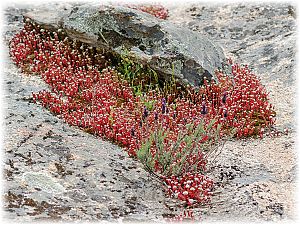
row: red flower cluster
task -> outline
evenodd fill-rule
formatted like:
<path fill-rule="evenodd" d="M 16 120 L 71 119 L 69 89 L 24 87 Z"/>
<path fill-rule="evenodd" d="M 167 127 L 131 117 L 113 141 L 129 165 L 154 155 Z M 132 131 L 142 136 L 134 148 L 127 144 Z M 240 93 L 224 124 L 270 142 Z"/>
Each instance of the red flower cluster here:
<path fill-rule="evenodd" d="M 146 5 L 142 4 L 144 5 L 128 5 L 128 7 L 134 9 L 148 13 L 160 19 L 167 19 L 168 15 L 168 10 L 162 6 L 160 5 Z"/>
<path fill-rule="evenodd" d="M 264 128 L 274 123 L 274 112 L 272 107 L 268 102 L 267 93 L 256 77 L 251 73 L 247 67 L 232 66 L 233 79 L 217 71 L 218 83 L 205 81 L 205 85 L 197 91 L 187 87 L 187 94 L 183 97 L 152 91 L 136 96 L 132 86 L 118 74 L 104 54 L 100 54 L 96 49 L 64 37 L 62 33 L 49 32 L 26 20 L 24 29 L 11 40 L 10 51 L 13 60 L 24 72 L 40 74 L 44 81 L 49 85 L 50 89 L 33 94 L 33 98 L 69 124 L 80 127 L 87 132 L 94 134 L 115 142 L 125 148 L 129 155 L 135 157 L 139 153 L 146 157 L 146 164 L 165 181 L 168 186 L 169 193 L 184 201 L 189 205 L 207 202 L 210 198 L 213 182 L 207 177 L 198 173 L 205 170 L 207 160 L 204 151 L 208 151 L 205 146 L 216 144 L 219 138 L 234 127 L 238 129 L 235 134 L 239 137 L 260 134 Z M 145 150 L 142 154 L 139 149 Z"/>
<path fill-rule="evenodd" d="M 215 72 L 219 82 L 213 82 L 204 81 L 204 87 L 199 90 L 196 99 L 202 99 L 206 104 L 208 114 L 213 114 L 218 121 L 219 124 L 222 124 L 222 128 L 225 132 L 229 128 L 236 128 L 235 135 L 238 137 L 243 137 L 259 135 L 261 138 L 265 129 L 271 127 L 275 122 L 275 115 L 274 107 L 269 103 L 268 94 L 264 86 L 260 82 L 256 75 L 251 72 L 248 66 L 240 66 L 231 62 L 233 61 L 229 59 L 228 62 L 232 68 L 232 77 L 225 75 L 219 71 Z"/>
<path fill-rule="evenodd" d="M 190 206 L 190 205 L 194 205 L 196 203 L 201 203 L 203 204 L 209 202 L 212 194 L 213 185 L 213 181 L 206 176 L 205 176 L 201 174 L 194 173 L 194 174 L 187 172 L 189 173 L 187 173 L 181 177 L 172 176 L 168 178 L 164 178 L 168 188 L 168 193 L 178 199 L 184 201 Z"/>
<path fill-rule="evenodd" d="M 189 209 L 185 209 L 187 210 L 183 210 L 183 212 L 178 215 L 177 215 L 174 217 L 169 219 L 170 222 L 176 222 L 174 223 L 183 222 L 193 222 L 195 221 L 195 217 L 193 211 Z"/>

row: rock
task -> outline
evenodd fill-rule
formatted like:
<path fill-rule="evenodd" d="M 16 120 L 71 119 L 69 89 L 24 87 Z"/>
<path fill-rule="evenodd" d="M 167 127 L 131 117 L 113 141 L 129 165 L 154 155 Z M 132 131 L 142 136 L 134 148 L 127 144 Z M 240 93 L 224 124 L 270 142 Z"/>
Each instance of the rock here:
<path fill-rule="evenodd" d="M 117 6 L 89 5 L 88 4 L 77 6 L 59 11 L 51 9 L 47 10 L 27 12 L 23 17 L 29 18 L 41 26 L 51 30 L 62 29 L 71 39 L 75 39 L 95 47 L 111 51 L 118 54 L 127 54 L 132 57 L 140 63 L 148 65 L 166 79 L 170 79 L 173 75 L 183 83 L 187 83 L 197 86 L 202 83 L 204 77 L 210 79 L 214 77 L 214 71 L 225 62 L 225 56 L 221 47 L 205 36 L 190 30 L 186 28 L 177 26 L 170 22 L 158 19 L 146 13 L 125 7 Z"/>
<path fill-rule="evenodd" d="M 1 106 L 5 108 L 4 159 L 13 161 L 14 170 L 5 162 L 5 168 L 12 170 L 12 175 L 7 178 L 4 176 L 3 188 L 6 193 L 4 197 L 3 217 L 10 222 L 53 222 L 117 222 L 122 218 L 123 222 L 143 220 L 150 223 L 164 223 L 164 218 L 173 217 L 181 213 L 180 208 L 176 211 L 175 203 L 165 197 L 162 186 L 143 169 L 139 163 L 127 157 L 123 150 L 112 144 L 101 140 L 74 127 L 69 126 L 40 106 L 21 99 L 48 87 L 36 76 L 25 76 L 18 71 L 11 61 L 7 60 L 4 67 L 3 80 L 5 92 L 5 99 Z M 283 124 L 296 124 L 294 113 L 296 109 L 296 59 L 297 22 L 294 17 L 294 8 L 287 3 L 281 4 L 254 4 L 202 4 L 193 6 L 184 2 L 182 8 L 177 2 L 175 9 L 171 10 L 169 19 L 181 24 L 179 26 L 197 30 L 226 46 L 227 54 L 234 54 L 239 61 L 251 65 L 272 93 L 272 101 Z M 289 135 L 276 138 L 227 141 L 213 166 L 217 169 L 212 170 L 206 175 L 214 177 L 216 187 L 210 207 L 194 208 L 196 223 L 198 218 L 203 222 L 232 222 L 243 223 L 253 222 L 262 223 L 268 221 L 289 222 L 296 219 L 295 190 L 297 161 L 295 155 L 296 131 L 289 131 Z M 54 178 L 56 170 L 49 171 L 49 166 L 55 163 L 59 163 L 65 166 L 66 171 L 74 171 L 74 174 L 68 174 L 58 179 L 66 190 L 63 195 L 41 191 L 24 185 L 23 175 L 35 171 L 42 171 Z M 3 28 L 5 40 L 10 40 L 13 34 L 19 31 L 23 24 L 14 20 L 15 16 L 33 9 L 26 4 L 22 7 L 14 5 L 5 10 Z M 136 211 L 125 215 L 122 210 L 128 208 L 127 200 L 133 195 L 137 197 Z M 71 198 L 70 194 L 81 188 L 88 197 L 87 201 L 77 201 Z M 127 177 L 134 181 L 141 180 L 145 185 L 133 185 L 129 187 L 129 183 L 122 180 L 121 176 Z M 31 151 L 34 164 L 28 165 L 21 154 Z M 56 152 L 47 148 L 56 142 L 55 147 L 63 146 L 70 150 Z M 110 204 L 118 206 L 121 210 L 115 212 L 114 218 L 109 209 Z M 265 24 L 270 32 L 269 36 L 263 36 L 261 31 L 257 33 Z M 231 180 L 226 177 L 222 180 L 217 178 L 221 172 L 235 178 Z M 70 151 L 74 158 L 61 157 L 60 153 Z M 35 213 L 28 206 L 32 198 L 36 204 Z M 81 178 L 94 181 L 96 187 L 90 182 L 79 183 Z M 4 46 L 4 57 L 8 59 L 7 42 Z M 29 133 L 24 134 L 28 129 L 33 136 L 24 142 Z M 242 27 L 244 34 L 240 36 L 238 31 L 237 26 Z M 104 184 L 109 184 L 113 186 L 110 191 Z M 56 8 L 46 3 L 44 8 Z M 123 165 L 131 171 L 122 170 Z M 232 40 L 232 37 L 245 38 Z M 21 117 L 25 122 L 18 122 Z M 117 189 L 123 192 L 112 191 Z M 30 116 L 33 111 L 35 116 Z M 86 162 L 91 162 L 88 167 Z"/>
<path fill-rule="evenodd" d="M 65 191 L 64 187 L 47 174 L 40 172 L 27 172 L 23 174 L 23 179 L 28 186 L 32 188 L 37 188 L 49 193 L 53 193 L 56 194 L 61 193 Z"/>

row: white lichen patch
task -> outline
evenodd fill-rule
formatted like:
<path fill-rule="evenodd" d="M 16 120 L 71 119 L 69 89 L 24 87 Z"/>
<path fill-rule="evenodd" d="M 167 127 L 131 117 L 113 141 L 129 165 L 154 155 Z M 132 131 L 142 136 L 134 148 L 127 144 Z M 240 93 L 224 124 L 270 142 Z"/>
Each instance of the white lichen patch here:
<path fill-rule="evenodd" d="M 58 194 L 63 192 L 66 190 L 65 189 L 59 182 L 49 175 L 45 173 L 41 172 L 27 172 L 23 174 L 22 180 L 26 183 L 28 187 L 33 188 L 37 188 L 42 190 L 43 191 L 50 193 Z"/>

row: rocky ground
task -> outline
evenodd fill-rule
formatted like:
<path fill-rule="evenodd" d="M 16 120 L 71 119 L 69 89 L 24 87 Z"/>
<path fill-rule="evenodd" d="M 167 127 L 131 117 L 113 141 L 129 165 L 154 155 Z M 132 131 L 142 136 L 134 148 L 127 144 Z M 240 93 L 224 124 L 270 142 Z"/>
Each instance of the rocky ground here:
<path fill-rule="evenodd" d="M 27 5 L 12 5 L 4 11 L 6 21 L 3 35 L 6 53 L 3 83 L 6 90 L 3 105 L 5 109 L 4 164 L 4 219 L 11 221 L 93 221 L 97 220 L 112 221 L 133 221 L 162 222 L 167 216 L 178 214 L 173 206 L 177 203 L 165 197 L 162 186 L 156 179 L 144 171 L 141 164 L 130 158 L 119 147 L 69 126 L 62 121 L 31 101 L 31 92 L 45 88 L 43 82 L 38 77 L 21 74 L 8 57 L 8 41 L 22 25 L 21 13 L 32 7 Z M 270 93 L 270 98 L 277 111 L 277 129 L 289 128 L 289 134 L 278 137 L 266 137 L 261 140 L 235 140 L 226 143 L 216 162 L 210 166 L 209 175 L 214 178 L 217 184 L 214 198 L 210 205 L 194 210 L 201 212 L 201 220 L 208 221 L 260 222 L 265 221 L 296 221 L 295 191 L 296 181 L 296 154 L 295 150 L 296 134 L 295 117 L 296 105 L 295 101 L 296 93 L 296 19 L 295 8 L 287 4 L 268 4 L 254 5 L 233 4 L 223 5 L 201 3 L 170 6 L 169 20 L 206 35 L 222 45 L 226 54 L 241 63 L 249 64 Z"/>

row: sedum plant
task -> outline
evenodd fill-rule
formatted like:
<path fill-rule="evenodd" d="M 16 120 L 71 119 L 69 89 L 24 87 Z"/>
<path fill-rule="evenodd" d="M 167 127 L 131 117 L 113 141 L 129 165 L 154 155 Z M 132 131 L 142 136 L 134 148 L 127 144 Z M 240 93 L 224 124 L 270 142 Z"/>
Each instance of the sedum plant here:
<path fill-rule="evenodd" d="M 221 71 L 216 72 L 218 82 L 205 81 L 203 86 L 196 88 L 178 86 L 174 79 L 161 85 L 158 81 L 156 73 L 148 68 L 137 63 L 125 55 L 115 59 L 110 53 L 103 52 L 79 42 L 70 40 L 61 33 L 51 32 L 27 20 L 22 30 L 14 36 L 10 43 L 10 54 L 14 62 L 25 73 L 39 75 L 49 86 L 49 90 L 44 90 L 33 94 L 33 100 L 49 110 L 70 125 L 79 127 L 85 131 L 109 140 L 123 147 L 127 151 L 129 156 L 138 158 L 147 167 L 149 171 L 156 174 L 167 186 L 167 193 L 183 201 L 188 205 L 195 205 L 205 203 L 211 198 L 213 187 L 213 181 L 205 175 L 206 166 L 209 159 L 216 151 L 218 144 L 224 143 L 224 138 L 233 133 L 235 137 L 263 136 L 263 132 L 275 123 L 275 115 L 274 107 L 269 103 L 268 94 L 265 88 L 247 66 L 240 66 L 229 60 L 233 77 L 229 77 Z"/>

